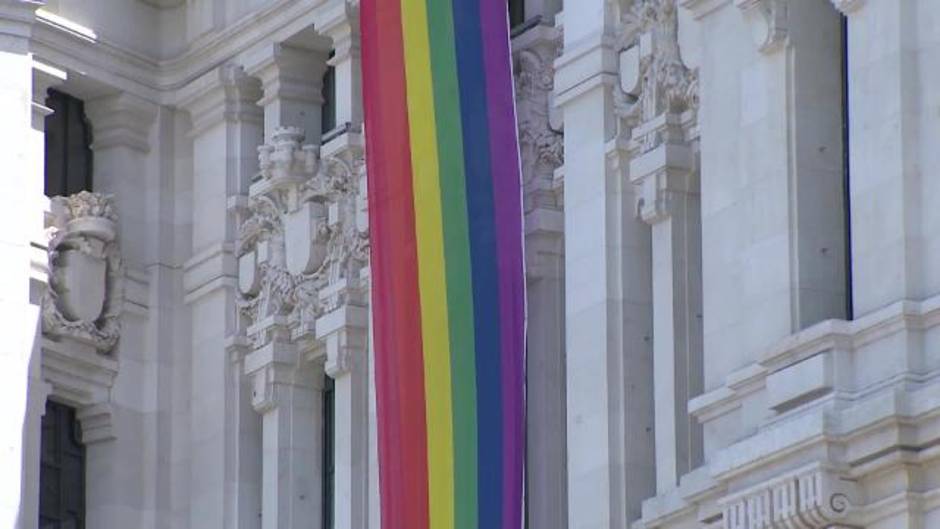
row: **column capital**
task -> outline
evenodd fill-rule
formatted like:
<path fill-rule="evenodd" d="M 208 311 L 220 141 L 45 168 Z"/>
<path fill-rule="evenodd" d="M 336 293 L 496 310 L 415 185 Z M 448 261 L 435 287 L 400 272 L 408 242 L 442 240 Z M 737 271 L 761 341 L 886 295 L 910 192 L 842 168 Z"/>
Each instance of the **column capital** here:
<path fill-rule="evenodd" d="M 632 130 L 634 136 L 628 146 L 630 163 L 629 168 L 630 180 L 637 188 L 637 216 L 651 225 L 668 219 L 672 216 L 677 197 L 697 193 L 698 184 L 695 178 L 696 155 L 691 142 L 686 141 L 684 132 L 689 123 L 681 116 L 667 113 Z"/>
<path fill-rule="evenodd" d="M 262 414 L 275 409 L 282 404 L 281 398 L 282 388 L 294 385 L 298 381 L 297 370 L 302 368 L 296 345 L 283 341 L 275 340 L 249 353 L 244 359 L 244 373 L 250 377 L 252 385 L 252 405 L 257 412 Z"/>
<path fill-rule="evenodd" d="M 261 85 L 258 80 L 246 74 L 244 68 L 238 65 L 228 64 L 206 74 L 187 86 L 177 105 L 189 113 L 193 124 L 191 134 L 198 134 L 205 129 L 222 122 L 239 122 L 244 121 L 261 124 L 263 120 L 263 114 L 257 103 L 262 97 Z"/>
<path fill-rule="evenodd" d="M 325 371 L 331 378 L 337 378 L 352 371 L 357 362 L 361 362 L 367 352 L 369 316 L 368 307 L 348 304 L 320 317 L 316 324 L 318 337 L 325 345 L 326 356 Z"/>
<path fill-rule="evenodd" d="M 146 153 L 150 148 L 149 133 L 157 113 L 158 105 L 132 94 L 124 92 L 101 97 L 86 102 L 85 111 L 92 126 L 94 139 L 91 149 L 96 150 L 122 146 Z"/>
<path fill-rule="evenodd" d="M 260 60 L 247 68 L 249 73 L 261 81 L 263 95 L 257 103 L 263 107 L 277 99 L 289 99 L 318 105 L 323 103 L 321 90 L 322 86 L 322 77 L 325 72 L 328 52 L 297 47 L 282 43 L 275 43 L 262 50 Z"/>

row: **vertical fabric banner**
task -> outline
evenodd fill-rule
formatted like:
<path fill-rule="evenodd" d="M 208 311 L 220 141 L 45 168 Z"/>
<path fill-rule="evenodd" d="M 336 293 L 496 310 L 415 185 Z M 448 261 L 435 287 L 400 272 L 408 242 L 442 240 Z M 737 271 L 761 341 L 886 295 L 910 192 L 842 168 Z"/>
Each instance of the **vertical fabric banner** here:
<path fill-rule="evenodd" d="M 371 244 L 372 289 L 382 529 L 521 529 L 522 523 L 525 299 L 522 200 L 506 0 L 362 0 L 360 6 Z"/>

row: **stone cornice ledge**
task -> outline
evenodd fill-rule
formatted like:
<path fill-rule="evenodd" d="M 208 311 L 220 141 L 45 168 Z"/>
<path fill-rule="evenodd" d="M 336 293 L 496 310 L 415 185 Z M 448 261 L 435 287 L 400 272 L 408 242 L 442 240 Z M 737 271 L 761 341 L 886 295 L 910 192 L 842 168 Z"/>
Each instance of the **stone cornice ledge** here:
<path fill-rule="evenodd" d="M 913 301 L 901 301 L 852 321 L 836 320 L 826 320 L 786 338 L 765 352 L 757 362 L 729 374 L 724 385 L 690 400 L 689 412 L 701 420 L 709 420 L 739 407 L 743 398 L 762 387 L 767 376 L 788 366 L 830 350 L 853 351 L 863 346 L 906 329 L 924 329 L 940 326 L 940 295 L 921 302 Z"/>

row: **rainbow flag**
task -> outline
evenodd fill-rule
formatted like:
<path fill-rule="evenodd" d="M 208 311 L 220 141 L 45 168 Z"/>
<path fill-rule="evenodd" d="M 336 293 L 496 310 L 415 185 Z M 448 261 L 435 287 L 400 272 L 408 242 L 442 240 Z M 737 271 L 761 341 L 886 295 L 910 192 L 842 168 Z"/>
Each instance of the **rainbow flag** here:
<path fill-rule="evenodd" d="M 506 0 L 362 0 L 360 6 L 372 262 L 372 287 L 382 529 L 517 529 L 521 527 L 524 426 L 524 358 L 525 290 L 520 177 Z"/>

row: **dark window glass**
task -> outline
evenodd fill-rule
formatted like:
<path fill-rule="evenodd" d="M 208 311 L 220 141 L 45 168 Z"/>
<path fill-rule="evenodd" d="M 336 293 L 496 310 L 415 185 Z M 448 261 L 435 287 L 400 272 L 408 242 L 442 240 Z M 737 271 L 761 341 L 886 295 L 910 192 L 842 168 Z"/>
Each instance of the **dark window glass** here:
<path fill-rule="evenodd" d="M 508 0 L 509 12 L 509 19 L 511 28 L 521 25 L 525 22 L 524 0 Z"/>
<path fill-rule="evenodd" d="M 843 177 L 843 213 L 845 249 L 845 262 L 844 266 L 845 282 L 845 319 L 850 320 L 854 319 L 853 284 L 851 216 L 850 165 L 849 109 L 848 34 L 847 17 L 840 15 L 841 35 L 841 58 L 842 74 L 841 78 L 842 92 L 842 137 L 843 157 L 842 161 Z"/>
<path fill-rule="evenodd" d="M 333 529 L 334 525 L 335 459 L 335 387 L 333 379 L 326 375 L 323 396 L 323 416 L 324 420 L 323 459 L 323 529 Z"/>
<path fill-rule="evenodd" d="M 81 100 L 61 92 L 50 89 L 46 103 L 54 112 L 45 118 L 45 192 L 46 196 L 69 195 L 83 190 L 92 191 L 92 170 L 91 129 L 84 113 L 84 105 Z"/>
<path fill-rule="evenodd" d="M 74 408 L 48 400 L 45 413 L 42 419 L 39 519 L 39 529 L 83 529 L 85 525 L 85 449 L 81 442 L 81 432 Z"/>
<path fill-rule="evenodd" d="M 328 66 L 323 78 L 322 94 L 324 102 L 322 108 L 321 118 L 322 122 L 321 131 L 324 135 L 335 129 L 337 125 L 336 120 L 336 83 L 335 68 L 332 66 Z M 331 59 L 335 55 L 331 51 L 330 55 Z"/>

